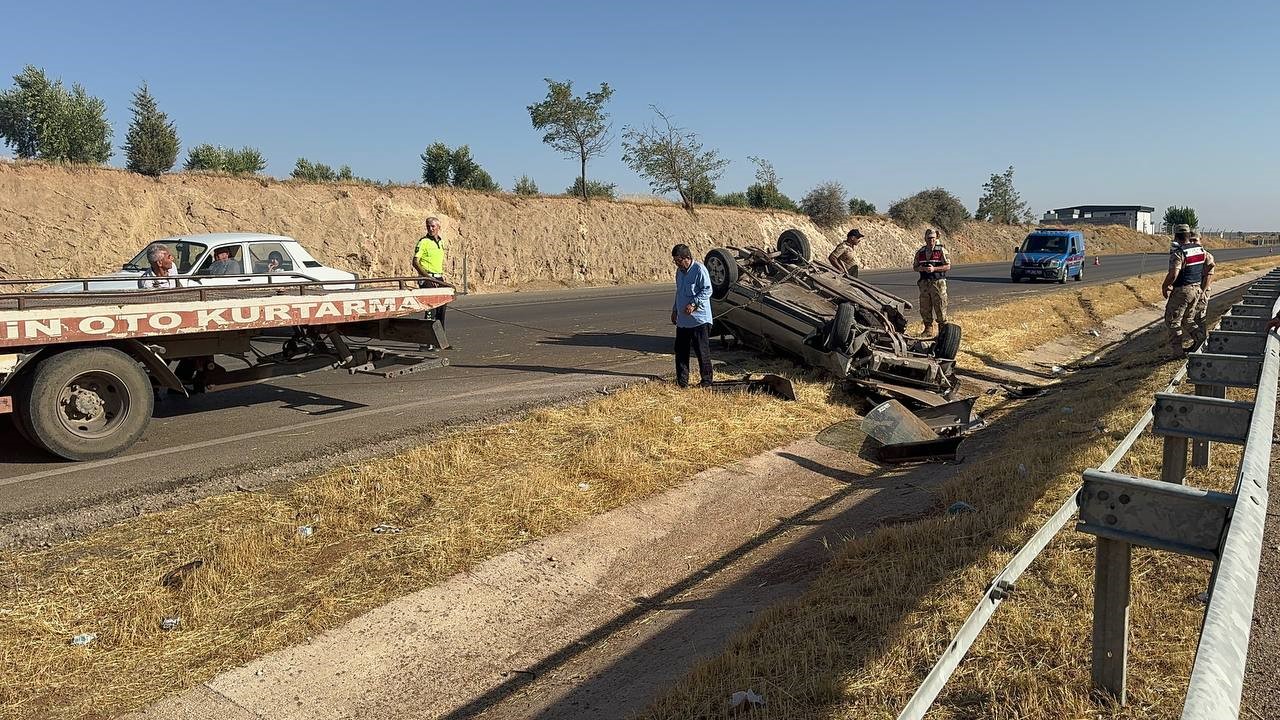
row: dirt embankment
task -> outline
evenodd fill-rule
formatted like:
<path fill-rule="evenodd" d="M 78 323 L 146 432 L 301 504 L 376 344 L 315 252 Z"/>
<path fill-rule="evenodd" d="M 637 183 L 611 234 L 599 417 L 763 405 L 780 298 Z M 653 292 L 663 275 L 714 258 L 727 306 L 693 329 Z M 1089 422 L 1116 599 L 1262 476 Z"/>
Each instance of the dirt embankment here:
<path fill-rule="evenodd" d="M 692 216 L 673 204 L 595 201 L 587 205 L 571 198 L 498 195 L 423 187 L 378 187 L 354 184 L 320 184 L 180 173 L 153 179 L 115 169 L 54 166 L 35 163 L 0 163 L 0 277 L 32 278 L 92 275 L 112 270 L 154 238 L 192 233 L 243 231 L 275 233 L 295 237 L 326 263 L 365 275 L 412 274 L 407 258 L 429 214 L 441 217 L 450 249 L 448 273 L 460 282 L 465 258 L 470 289 L 487 292 L 540 287 L 623 284 L 665 281 L 671 274 L 669 251 L 674 242 L 686 242 L 699 254 L 714 246 L 755 244 L 771 247 L 782 229 L 798 227 L 812 239 L 816 254 L 825 255 L 847 227 L 826 234 L 806 218 L 788 213 L 706 207 Z M 868 237 L 859 248 L 863 265 L 868 269 L 906 266 L 919 243 L 923 228 L 905 229 L 882 217 L 852 219 Z M 971 223 L 946 240 L 956 262 L 1006 259 L 1029 228 Z M 1162 251 L 1167 240 L 1116 227 L 1088 228 L 1090 253 Z"/>

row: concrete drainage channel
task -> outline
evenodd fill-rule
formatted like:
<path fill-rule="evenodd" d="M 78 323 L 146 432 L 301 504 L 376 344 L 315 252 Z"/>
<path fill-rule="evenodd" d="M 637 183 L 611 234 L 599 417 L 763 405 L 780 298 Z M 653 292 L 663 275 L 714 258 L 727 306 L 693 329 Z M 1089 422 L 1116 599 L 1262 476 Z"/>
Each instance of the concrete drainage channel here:
<path fill-rule="evenodd" d="M 1183 367 L 1102 465 L 1083 472 L 1083 485 L 1043 525 L 995 578 L 930 673 L 898 716 L 899 720 L 923 719 L 980 632 L 1016 586 L 1017 581 L 1058 532 L 1079 513 L 1078 531 L 1097 536 L 1092 664 L 1092 688 L 1125 704 L 1128 649 L 1131 551 L 1135 545 L 1211 560 L 1214 564 L 1206 611 L 1182 716 L 1186 720 L 1238 718 L 1268 500 L 1268 480 L 1280 358 L 1280 338 L 1268 331 L 1268 322 L 1280 309 L 1280 269 L 1255 281 Z M 1242 459 L 1233 493 L 1222 493 L 1184 486 L 1190 448 L 1192 467 L 1208 466 L 1212 443 L 1243 445 Z M 1118 474 L 1113 471 L 1150 424 L 1164 445 L 1161 477 L 1157 480 Z M 1226 388 L 1255 389 L 1252 403 L 1225 400 Z M 1194 396 L 1174 392 L 1185 378 L 1196 386 Z"/>

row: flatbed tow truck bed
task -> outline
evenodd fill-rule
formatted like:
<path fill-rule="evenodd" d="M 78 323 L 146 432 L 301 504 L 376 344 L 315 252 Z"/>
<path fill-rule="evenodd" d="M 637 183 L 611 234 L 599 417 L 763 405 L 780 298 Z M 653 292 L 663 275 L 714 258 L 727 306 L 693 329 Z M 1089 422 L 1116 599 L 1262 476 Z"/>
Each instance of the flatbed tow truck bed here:
<path fill-rule="evenodd" d="M 233 286 L 191 286 L 160 290 L 68 293 L 0 292 L 0 413 L 12 413 L 15 429 L 31 443 L 69 460 L 88 460 L 114 456 L 126 450 L 143 434 L 151 418 L 156 393 L 170 391 L 184 396 L 325 369 L 338 369 L 388 378 L 448 365 L 434 350 L 449 347 L 442 326 L 426 313 L 453 300 L 453 288 L 440 282 L 418 288 L 419 278 L 377 278 L 341 282 L 299 282 Z M 5 280 L 0 288 L 23 288 L 56 282 L 51 280 Z M 380 340 L 409 343 L 413 350 L 396 350 L 371 344 Z M 276 347 L 270 353 L 261 348 L 267 339 Z"/>

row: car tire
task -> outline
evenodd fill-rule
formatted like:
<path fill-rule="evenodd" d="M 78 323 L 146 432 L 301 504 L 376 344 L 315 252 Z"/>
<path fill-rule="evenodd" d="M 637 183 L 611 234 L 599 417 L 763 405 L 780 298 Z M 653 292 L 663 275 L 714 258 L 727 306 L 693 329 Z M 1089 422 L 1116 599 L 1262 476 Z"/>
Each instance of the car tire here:
<path fill-rule="evenodd" d="M 796 229 L 788 229 L 779 236 L 776 246 L 778 251 L 783 254 L 783 262 L 790 258 L 794 261 L 797 259 L 806 263 L 812 261 L 812 249 L 811 244 L 804 233 Z"/>
<path fill-rule="evenodd" d="M 829 326 L 825 342 L 825 349 L 829 351 L 843 350 L 847 344 L 855 321 L 855 309 L 852 303 L 842 302 L 836 306 L 835 316 Z"/>
<path fill-rule="evenodd" d="M 954 360 L 958 354 L 960 347 L 962 334 L 961 327 L 954 323 L 943 323 L 940 327 L 934 342 L 934 356 L 939 359 Z"/>
<path fill-rule="evenodd" d="M 1020 280 L 1019 276 L 1014 275 L 1012 276 L 1011 277 L 1011 282 L 1015 284 L 1017 284 Z"/>
<path fill-rule="evenodd" d="M 1074 277 L 1075 281 L 1079 282 L 1083 280 L 1083 265 L 1079 269 L 1078 274 Z"/>
<path fill-rule="evenodd" d="M 704 259 L 704 264 L 708 271 L 712 286 L 712 299 L 723 299 L 733 285 L 737 283 L 739 275 L 739 270 L 736 258 L 729 250 L 722 248 L 714 248 L 708 252 Z"/>
<path fill-rule="evenodd" d="M 1058 284 L 1065 284 L 1068 272 L 1065 268 L 1059 275 L 1057 279 Z"/>
<path fill-rule="evenodd" d="M 69 460 L 95 460 L 117 455 L 133 445 L 143 434 L 154 410 L 154 395 L 148 375 L 136 360 L 122 351 L 107 347 L 90 347 L 68 351 L 44 358 L 34 367 L 18 398 L 22 417 L 18 422 L 24 423 L 34 440 L 51 453 Z M 66 398 L 78 391 L 84 399 L 84 407 L 97 414 L 88 418 L 74 417 Z"/>

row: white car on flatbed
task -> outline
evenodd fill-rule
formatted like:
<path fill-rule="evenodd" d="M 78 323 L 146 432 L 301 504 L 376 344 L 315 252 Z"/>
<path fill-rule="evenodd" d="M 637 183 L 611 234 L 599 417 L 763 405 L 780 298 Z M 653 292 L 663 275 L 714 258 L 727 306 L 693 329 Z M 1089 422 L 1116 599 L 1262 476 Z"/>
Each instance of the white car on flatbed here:
<path fill-rule="evenodd" d="M 325 266 L 313 257 L 298 241 L 285 236 L 257 233 L 209 233 L 162 238 L 148 244 L 118 271 L 106 276 L 45 286 L 36 291 L 41 293 L 112 292 L 139 290 L 138 281 L 148 267 L 147 250 L 153 244 L 163 245 L 169 249 L 175 263 L 174 273 L 181 285 L 243 285 L 329 281 L 349 282 L 357 278 L 355 274 Z M 228 273 L 226 264 L 214 273 L 215 253 L 228 251 L 236 272 Z M 331 289 L 344 289 L 342 285 Z"/>

